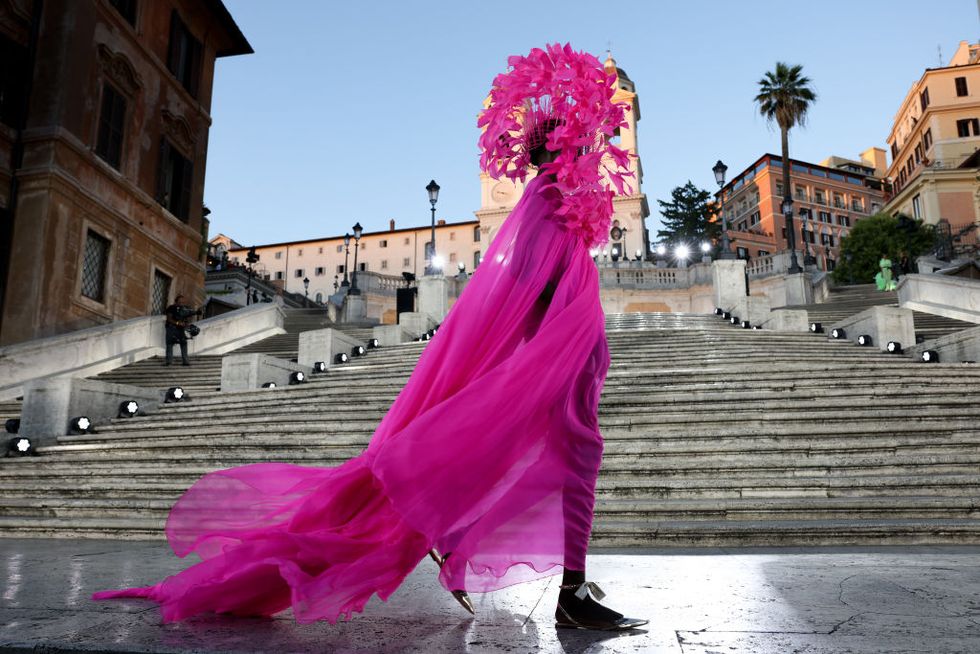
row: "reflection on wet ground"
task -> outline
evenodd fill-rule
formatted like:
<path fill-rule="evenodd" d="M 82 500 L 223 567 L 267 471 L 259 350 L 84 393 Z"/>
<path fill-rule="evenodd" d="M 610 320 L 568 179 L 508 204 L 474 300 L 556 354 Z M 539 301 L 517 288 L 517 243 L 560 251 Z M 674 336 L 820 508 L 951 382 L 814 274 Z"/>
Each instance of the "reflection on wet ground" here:
<path fill-rule="evenodd" d="M 474 597 L 478 615 L 471 617 L 437 584 L 435 566 L 427 558 L 388 602 L 373 601 L 362 615 L 342 624 L 297 625 L 288 612 L 271 619 L 247 619 L 213 615 L 161 626 L 155 604 L 134 600 L 95 602 L 88 599 L 93 590 L 151 583 L 188 565 L 174 557 L 164 543 L 101 541 L 0 540 L 0 651 L 209 652 L 426 652 L 596 653 L 667 652 L 676 654 L 805 652 L 809 654 L 931 652 L 980 652 L 980 548 L 941 547 L 854 549 L 706 550 L 660 550 L 598 551 L 589 558 L 589 576 L 608 592 L 607 604 L 632 616 L 652 619 L 646 630 L 617 634 L 554 629 L 552 617 L 558 584 L 546 580 Z"/>

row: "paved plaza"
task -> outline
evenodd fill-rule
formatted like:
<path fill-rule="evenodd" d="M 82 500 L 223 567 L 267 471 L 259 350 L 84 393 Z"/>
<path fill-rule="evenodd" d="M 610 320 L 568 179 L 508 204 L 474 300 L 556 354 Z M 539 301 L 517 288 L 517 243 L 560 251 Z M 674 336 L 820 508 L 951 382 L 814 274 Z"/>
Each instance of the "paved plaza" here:
<path fill-rule="evenodd" d="M 590 576 L 608 592 L 608 604 L 633 616 L 651 618 L 647 631 L 618 634 L 555 630 L 552 619 L 557 578 L 476 597 L 477 615 L 470 618 L 435 581 L 435 565 L 426 559 L 387 603 L 374 601 L 365 612 L 342 624 L 297 625 L 288 612 L 270 620 L 209 616 L 161 626 L 157 606 L 142 600 L 90 601 L 94 590 L 150 583 L 187 565 L 174 557 L 163 542 L 0 540 L 0 652 L 370 652 L 446 652 L 577 653 L 663 652 L 676 654 L 791 653 L 821 654 L 930 652 L 947 654 L 980 652 L 980 547 L 943 547 L 842 549 L 600 551 L 590 557 Z"/>

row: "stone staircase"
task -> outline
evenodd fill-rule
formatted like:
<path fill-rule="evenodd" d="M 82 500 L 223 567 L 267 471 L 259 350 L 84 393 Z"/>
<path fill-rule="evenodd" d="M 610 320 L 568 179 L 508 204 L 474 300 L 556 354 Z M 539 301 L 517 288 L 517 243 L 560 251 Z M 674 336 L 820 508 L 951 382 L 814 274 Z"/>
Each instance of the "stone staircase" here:
<path fill-rule="evenodd" d="M 980 365 L 926 364 L 810 334 L 741 330 L 711 316 L 677 314 L 620 314 L 606 318 L 612 361 L 600 407 L 600 425 L 606 440 L 603 468 L 598 481 L 594 543 L 612 546 L 849 545 L 980 542 L 980 407 L 971 395 L 980 382 Z M 127 539 L 161 538 L 163 522 L 172 503 L 201 473 L 257 461 L 282 461 L 310 465 L 335 465 L 359 453 L 408 377 L 425 343 L 411 343 L 375 351 L 297 387 L 195 396 L 192 402 L 167 405 L 154 415 L 115 421 L 95 434 L 64 437 L 36 458 L 0 460 L 0 533 L 7 536 L 95 537 Z"/>
<path fill-rule="evenodd" d="M 825 302 L 805 305 L 792 305 L 779 308 L 794 309 L 807 309 L 809 322 L 821 322 L 825 328 L 872 306 L 898 306 L 898 297 L 895 291 L 879 291 L 874 283 L 837 287 L 831 290 Z M 913 319 L 918 342 L 930 340 L 974 326 L 972 323 L 913 310 Z"/>

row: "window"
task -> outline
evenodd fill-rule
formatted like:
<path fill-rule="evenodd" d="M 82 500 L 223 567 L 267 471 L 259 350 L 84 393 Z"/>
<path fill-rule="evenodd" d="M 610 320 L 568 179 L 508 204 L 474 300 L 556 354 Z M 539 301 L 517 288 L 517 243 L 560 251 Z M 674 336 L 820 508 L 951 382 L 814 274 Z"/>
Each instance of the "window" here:
<path fill-rule="evenodd" d="M 316 267 L 315 270 L 315 276 L 323 276 L 325 273 L 325 268 L 323 267 Z"/>
<path fill-rule="evenodd" d="M 173 9 L 171 19 L 170 38 L 168 56 L 168 68 L 181 84 L 193 97 L 197 97 L 202 57 L 202 45 L 190 32 L 179 16 L 177 11 Z"/>
<path fill-rule="evenodd" d="M 933 141 L 932 142 L 931 128 L 925 131 L 923 135 L 923 150 L 928 151 L 931 146 Z"/>
<path fill-rule="evenodd" d="M 843 226 L 850 226 L 850 221 L 848 216 L 839 214 L 837 217 L 837 224 Z"/>
<path fill-rule="evenodd" d="M 360 243 L 360 249 L 362 250 L 366 249 L 367 243 L 367 241 Z"/>
<path fill-rule="evenodd" d="M 481 261 L 481 253 L 479 250 L 474 252 L 473 259 L 473 269 L 475 270 L 480 263 Z"/>
<path fill-rule="evenodd" d="M 404 258 L 403 259 L 403 267 L 410 267 L 411 263 L 410 262 L 410 257 L 406 257 Z"/>
<path fill-rule="evenodd" d="M 296 269 L 294 272 L 294 277 L 299 278 L 305 277 L 304 276 L 304 270 L 302 269 Z"/>
<path fill-rule="evenodd" d="M 449 260 L 451 262 L 456 262 L 456 253 L 450 253 Z"/>
<path fill-rule="evenodd" d="M 807 193 L 805 187 L 799 186 L 795 186 L 795 195 L 796 199 L 806 201 L 808 200 Z"/>
<path fill-rule="evenodd" d="M 739 246 L 737 249 L 737 259 L 748 259 L 748 252 L 747 248 Z"/>
<path fill-rule="evenodd" d="M 761 216 L 760 211 L 756 211 L 751 214 L 750 221 L 750 225 L 756 225 L 760 222 Z"/>
<path fill-rule="evenodd" d="M 82 266 L 81 289 L 82 295 L 100 303 L 104 303 L 110 241 L 92 230 L 87 230 L 86 240 Z"/>
<path fill-rule="evenodd" d="M 928 88 L 925 88 L 920 94 L 920 101 L 921 109 L 924 110 L 929 106 L 929 95 Z"/>
<path fill-rule="evenodd" d="M 824 191 L 817 188 L 814 192 L 815 202 L 819 204 L 826 205 L 826 196 Z"/>
<path fill-rule="evenodd" d="M 336 270 L 336 274 L 341 274 L 345 273 L 345 266 L 343 265 L 337 265 Z"/>
<path fill-rule="evenodd" d="M 384 259 L 386 260 L 382 260 L 380 266 L 381 269 L 384 270 L 388 268 L 388 260 Z"/>
<path fill-rule="evenodd" d="M 385 239 L 383 239 L 379 241 L 379 247 L 383 248 L 387 248 L 388 246 L 388 241 Z"/>
<path fill-rule="evenodd" d="M 921 145 L 916 145 L 914 149 L 914 160 L 916 165 L 920 164 L 922 157 L 922 149 Z"/>
<path fill-rule="evenodd" d="M 410 245 L 410 238 L 405 236 L 403 244 L 406 245 Z"/>
<path fill-rule="evenodd" d="M 480 229 L 478 225 L 473 228 L 473 241 L 476 242 L 481 242 L 481 238 Z"/>
<path fill-rule="evenodd" d="M 154 270 L 154 275 L 151 298 L 151 306 L 150 313 L 154 315 L 158 315 L 164 313 L 169 303 L 169 296 L 172 278 L 158 270 Z"/>
<path fill-rule="evenodd" d="M 971 136 L 971 127 L 972 129 L 972 135 L 976 136 L 980 135 L 980 121 L 976 118 L 969 119 L 965 119 L 956 121 L 958 136 L 962 138 Z"/>
<path fill-rule="evenodd" d="M 763 250 L 759 249 L 761 250 L 758 250 L 757 256 L 761 257 L 770 255 L 769 251 Z"/>
<path fill-rule="evenodd" d="M 864 212 L 864 204 L 862 199 L 858 198 L 852 198 L 851 209 L 857 212 Z"/>
<path fill-rule="evenodd" d="M 833 206 L 836 208 L 842 208 L 846 207 L 843 195 L 839 193 L 834 193 L 833 198 Z"/>
<path fill-rule="evenodd" d="M 891 146 L 891 150 L 892 160 L 894 161 L 897 157 L 898 152 L 897 145 L 896 143 L 892 143 Z"/>
<path fill-rule="evenodd" d="M 280 260 L 282 259 L 282 254 L 284 254 L 280 251 L 276 251 L 274 257 L 275 259 Z"/>
<path fill-rule="evenodd" d="M 820 237 L 821 245 L 832 247 L 834 247 L 835 243 L 833 235 L 821 233 Z"/>
<path fill-rule="evenodd" d="M 322 255 L 324 251 L 324 248 L 322 247 L 318 247 L 318 254 L 320 254 Z"/>
<path fill-rule="evenodd" d="M 275 273 L 275 280 L 282 280 L 284 279 L 284 275 L 283 271 L 278 271 L 276 272 Z"/>
<path fill-rule="evenodd" d="M 922 219 L 921 204 L 920 195 L 915 195 L 912 199 L 913 213 L 913 217 L 916 219 Z"/>
<path fill-rule="evenodd" d="M 122 95 L 109 84 L 105 82 L 103 89 L 96 147 L 96 154 L 114 168 L 119 169 L 121 161 L 121 156 L 126 110 L 126 102 Z"/>
<path fill-rule="evenodd" d="M 323 296 L 322 292 L 317 292 L 315 296 L 315 302 L 319 304 L 323 302 Z"/>
<path fill-rule="evenodd" d="M 871 213 L 874 214 L 878 213 L 881 207 L 880 203 L 875 202 L 871 202 Z"/>
<path fill-rule="evenodd" d="M 775 195 L 779 197 L 783 197 L 783 187 L 782 183 L 777 182 L 775 186 Z"/>
<path fill-rule="evenodd" d="M 165 137 L 161 142 L 158 176 L 158 200 L 163 207 L 180 220 L 186 223 L 189 217 L 191 188 L 193 177 L 191 162 L 182 155 Z"/>
<path fill-rule="evenodd" d="M 303 255 L 303 250 L 301 247 L 297 252 L 297 256 L 300 257 Z"/>
<path fill-rule="evenodd" d="M 747 231 L 747 225 L 745 221 L 743 221 L 738 223 L 736 227 L 736 231 L 744 232 Z"/>
<path fill-rule="evenodd" d="M 136 0 L 109 0 L 109 2 L 126 21 L 131 25 L 135 26 L 136 20 Z"/>
<path fill-rule="evenodd" d="M 363 262 L 358 264 L 358 266 L 357 270 L 362 272 L 367 271 L 367 262 Z"/>
<path fill-rule="evenodd" d="M 344 252 L 344 245 L 342 244 L 340 244 L 336 246 L 336 251 L 337 253 L 341 253 Z"/>
<path fill-rule="evenodd" d="M 958 77 L 954 79 L 955 83 L 956 95 L 959 97 L 963 97 L 968 95 L 967 81 L 966 77 Z"/>
<path fill-rule="evenodd" d="M 21 127 L 24 101 L 28 79 L 28 51 L 26 47 L 19 44 L 0 33 L 0 60 L 3 64 L 0 68 L 0 122 L 15 128 Z"/>
<path fill-rule="evenodd" d="M 818 211 L 818 218 L 820 222 L 827 223 L 831 223 L 831 214 L 826 211 Z"/>

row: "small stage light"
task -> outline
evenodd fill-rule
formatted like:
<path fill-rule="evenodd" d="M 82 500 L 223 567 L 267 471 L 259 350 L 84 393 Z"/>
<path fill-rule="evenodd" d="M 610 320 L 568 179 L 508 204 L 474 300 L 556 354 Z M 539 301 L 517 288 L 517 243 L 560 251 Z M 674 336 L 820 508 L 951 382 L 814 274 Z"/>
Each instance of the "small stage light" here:
<path fill-rule="evenodd" d="M 734 325 L 739 324 L 740 320 L 737 316 L 731 316 L 729 319 L 730 324 Z"/>
<path fill-rule="evenodd" d="M 86 416 L 81 416 L 72 419 L 69 423 L 69 429 L 71 433 L 78 434 L 90 433 L 92 426 L 91 420 Z"/>
<path fill-rule="evenodd" d="M 186 399 L 186 394 L 182 387 L 176 386 L 168 389 L 165 398 L 165 403 L 179 402 Z"/>
<path fill-rule="evenodd" d="M 314 374 L 325 373 L 327 370 L 327 365 L 324 361 L 319 361 L 314 363 L 312 367 L 312 371 Z"/>
<path fill-rule="evenodd" d="M 846 331 L 842 328 L 834 328 L 830 334 L 831 338 L 840 340 L 846 338 Z"/>
<path fill-rule="evenodd" d="M 731 316 L 731 313 L 726 311 L 722 313 L 722 315 L 723 319 L 728 320 L 730 320 Z"/>
<path fill-rule="evenodd" d="M 762 327 L 758 325 L 754 325 L 750 328 L 753 330 L 762 330 Z"/>
<path fill-rule="evenodd" d="M 349 356 L 345 353 L 341 352 L 334 356 L 334 363 L 347 363 L 349 360 Z"/>
<path fill-rule="evenodd" d="M 903 349 L 900 343 L 893 341 L 889 341 L 886 346 L 886 351 L 890 353 L 899 354 L 903 354 Z"/>
<path fill-rule="evenodd" d="M 378 339 L 372 338 L 367 341 L 367 349 L 376 349 L 380 348 L 380 343 Z"/>
<path fill-rule="evenodd" d="M 751 325 L 750 321 L 744 320 L 740 323 L 742 329 L 751 329 Z"/>
<path fill-rule="evenodd" d="M 724 312 L 720 307 L 716 307 L 714 310 L 714 314 L 718 316 L 721 316 Z"/>
<path fill-rule="evenodd" d="M 306 375 L 300 371 L 296 371 L 291 374 L 289 380 L 289 384 L 292 385 L 304 383 L 306 380 Z"/>
<path fill-rule="evenodd" d="M 267 382 L 262 385 L 262 388 L 274 389 L 277 388 L 277 384 L 274 382 Z"/>
<path fill-rule="evenodd" d="M 873 338 L 869 335 L 863 334 L 858 337 L 857 341 L 858 345 L 863 346 L 869 346 L 873 345 Z"/>
<path fill-rule="evenodd" d="M 364 355 L 366 351 L 364 346 L 358 345 L 351 348 L 351 357 L 359 357 Z"/>
<path fill-rule="evenodd" d="M 431 333 L 427 332 L 420 337 L 422 341 L 427 341 L 431 339 Z"/>
<path fill-rule="evenodd" d="M 20 419 L 12 418 L 5 421 L 5 429 L 7 433 L 12 434 L 16 434 L 19 432 L 20 424 Z"/>
<path fill-rule="evenodd" d="M 119 407 L 118 416 L 120 418 L 131 418 L 137 415 L 140 407 L 137 401 L 133 400 L 128 400 L 121 403 Z"/>
<path fill-rule="evenodd" d="M 17 437 L 9 439 L 6 454 L 8 456 L 29 456 L 34 454 L 33 446 L 30 440 L 25 437 Z"/>
<path fill-rule="evenodd" d="M 813 333 L 823 333 L 822 323 L 815 322 L 810 324 L 809 330 Z"/>
<path fill-rule="evenodd" d="M 921 361 L 928 363 L 935 363 L 939 362 L 939 355 L 937 351 L 931 350 L 927 350 L 921 353 Z"/>

